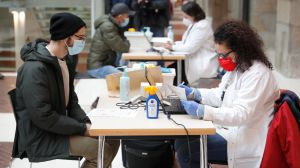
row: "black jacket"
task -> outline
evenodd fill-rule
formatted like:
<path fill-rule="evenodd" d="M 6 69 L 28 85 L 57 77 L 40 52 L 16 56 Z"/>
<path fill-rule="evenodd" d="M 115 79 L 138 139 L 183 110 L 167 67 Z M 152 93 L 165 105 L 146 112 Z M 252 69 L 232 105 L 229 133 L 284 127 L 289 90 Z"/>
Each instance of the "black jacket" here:
<path fill-rule="evenodd" d="M 76 93 L 74 91 L 73 81 L 74 73 L 67 60 L 68 68 L 70 72 L 70 91 L 69 102 L 66 108 L 65 104 L 63 79 L 60 67 L 57 58 L 51 55 L 45 47 L 48 44 L 44 41 L 38 40 L 24 46 L 21 51 L 21 57 L 24 63 L 20 68 L 19 67 L 16 85 L 16 112 L 19 117 L 18 128 L 19 138 L 13 143 L 16 143 L 18 151 L 18 156 L 22 158 L 27 156 L 31 162 L 36 162 L 49 160 L 59 158 L 64 158 L 69 156 L 69 135 L 83 135 L 86 129 L 86 122 L 91 122 L 79 105 Z"/>
<path fill-rule="evenodd" d="M 143 1 L 140 3 L 137 2 L 137 0 L 133 0 L 131 5 L 132 9 L 136 11 L 134 22 L 137 29 L 139 30 L 144 27 L 166 27 L 169 25 L 170 15 L 170 6 L 169 0 L 153 0 Z"/>

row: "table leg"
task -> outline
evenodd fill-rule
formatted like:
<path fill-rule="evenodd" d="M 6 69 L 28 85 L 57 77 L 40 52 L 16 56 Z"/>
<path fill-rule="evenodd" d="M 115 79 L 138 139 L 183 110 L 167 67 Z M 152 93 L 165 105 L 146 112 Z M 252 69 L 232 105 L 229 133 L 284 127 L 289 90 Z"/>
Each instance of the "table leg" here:
<path fill-rule="evenodd" d="M 200 135 L 200 168 L 207 168 L 208 165 L 207 160 L 207 135 Z"/>
<path fill-rule="evenodd" d="M 103 168 L 104 166 L 103 167 L 104 163 L 104 148 L 105 144 L 104 146 L 105 140 L 105 136 L 99 136 L 98 139 L 98 157 L 97 168 Z"/>
<path fill-rule="evenodd" d="M 181 74 L 182 76 L 182 60 L 178 60 L 177 63 L 177 75 L 176 73 L 177 79 L 177 85 L 181 84 L 182 78 Z"/>

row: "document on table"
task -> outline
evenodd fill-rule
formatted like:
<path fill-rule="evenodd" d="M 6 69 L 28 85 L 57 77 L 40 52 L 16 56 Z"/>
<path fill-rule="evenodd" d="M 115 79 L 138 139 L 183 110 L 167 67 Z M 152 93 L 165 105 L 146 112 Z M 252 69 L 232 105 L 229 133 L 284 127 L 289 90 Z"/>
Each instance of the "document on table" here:
<path fill-rule="evenodd" d="M 110 117 L 127 118 L 132 118 L 136 117 L 138 111 L 137 110 L 125 109 L 110 109 L 100 108 L 96 108 L 92 110 L 88 113 L 88 116 L 97 117 Z"/>
<path fill-rule="evenodd" d="M 187 100 L 185 92 L 185 89 L 183 88 L 171 85 L 167 85 L 171 91 L 177 95 L 181 100 Z"/>

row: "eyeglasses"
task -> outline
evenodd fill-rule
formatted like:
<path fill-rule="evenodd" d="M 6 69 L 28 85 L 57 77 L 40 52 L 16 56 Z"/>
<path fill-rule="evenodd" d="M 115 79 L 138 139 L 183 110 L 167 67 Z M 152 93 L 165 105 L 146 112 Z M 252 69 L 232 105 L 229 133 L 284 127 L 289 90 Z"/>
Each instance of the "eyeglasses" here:
<path fill-rule="evenodd" d="M 221 58 L 219 57 L 226 58 L 227 58 L 229 54 L 233 52 L 232 50 L 228 52 L 224 54 L 225 53 L 219 53 L 216 51 L 215 51 L 217 55 L 217 57 Z"/>
<path fill-rule="evenodd" d="M 74 36 L 78 38 L 80 40 L 84 40 L 85 42 L 86 38 L 84 35 L 78 35 L 74 34 Z"/>

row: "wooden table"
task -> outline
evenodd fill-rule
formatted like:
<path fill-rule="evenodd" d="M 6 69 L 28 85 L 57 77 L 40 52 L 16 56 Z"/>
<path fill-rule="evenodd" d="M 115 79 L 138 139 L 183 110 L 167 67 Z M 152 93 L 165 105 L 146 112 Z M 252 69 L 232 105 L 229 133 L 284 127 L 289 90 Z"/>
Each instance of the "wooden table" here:
<path fill-rule="evenodd" d="M 171 136 L 175 138 L 178 136 L 185 136 L 186 132 L 182 126 L 177 125 L 167 118 L 167 116 L 160 112 L 158 119 L 147 119 L 146 114 L 143 108 L 139 108 L 135 117 L 130 118 L 108 117 L 90 116 L 92 123 L 91 128 L 89 132 L 92 136 L 99 136 L 98 163 L 98 168 L 103 168 L 103 157 L 105 136 L 127 137 L 134 136 L 143 136 L 147 137 L 152 136 Z M 81 79 L 76 85 L 75 90 L 78 95 L 80 105 L 85 102 L 84 106 L 87 106 L 86 99 L 88 99 L 92 104 L 92 99 L 94 99 L 97 95 L 101 97 L 98 104 L 98 108 L 115 108 L 120 109 L 115 104 L 121 101 L 117 98 L 111 98 L 107 96 L 108 94 L 106 87 L 106 83 L 104 79 Z M 201 156 L 200 160 L 201 166 L 203 168 L 207 166 L 207 155 L 206 148 L 207 144 L 206 141 L 207 135 L 215 134 L 216 130 L 214 126 L 211 121 L 206 121 L 194 119 L 187 115 L 172 115 L 171 117 L 177 122 L 184 125 L 188 131 L 189 135 L 200 135 L 200 148 Z"/>

